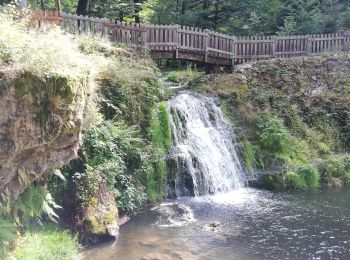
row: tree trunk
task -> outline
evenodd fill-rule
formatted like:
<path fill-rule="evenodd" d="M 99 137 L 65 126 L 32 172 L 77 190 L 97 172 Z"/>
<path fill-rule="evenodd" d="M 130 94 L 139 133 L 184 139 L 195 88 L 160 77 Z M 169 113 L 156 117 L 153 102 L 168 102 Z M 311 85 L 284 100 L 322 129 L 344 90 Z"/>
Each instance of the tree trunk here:
<path fill-rule="evenodd" d="M 208 9 L 209 5 L 208 0 L 203 0 L 202 4 L 203 2 L 203 8 L 204 10 Z"/>
<path fill-rule="evenodd" d="M 87 8 L 89 0 L 79 0 L 76 12 L 79 15 L 86 15 L 87 13 Z"/>
<path fill-rule="evenodd" d="M 140 14 L 141 4 L 141 0 L 134 0 L 134 15 L 135 23 L 138 24 L 140 23 Z"/>
<path fill-rule="evenodd" d="M 61 11 L 61 4 L 60 0 L 56 0 L 56 8 L 58 13 L 62 12 Z"/>
<path fill-rule="evenodd" d="M 182 4 L 182 10 L 181 11 L 182 15 L 184 15 L 186 11 L 186 1 L 183 1 Z"/>
<path fill-rule="evenodd" d="M 215 4 L 215 9 L 214 24 L 214 28 L 217 29 L 218 27 L 218 22 L 219 12 L 220 0 L 217 0 Z"/>

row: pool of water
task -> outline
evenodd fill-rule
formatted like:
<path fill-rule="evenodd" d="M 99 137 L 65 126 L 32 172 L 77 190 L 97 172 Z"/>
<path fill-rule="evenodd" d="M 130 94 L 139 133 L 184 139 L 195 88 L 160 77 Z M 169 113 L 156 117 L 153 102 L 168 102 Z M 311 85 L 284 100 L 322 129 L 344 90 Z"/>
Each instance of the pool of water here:
<path fill-rule="evenodd" d="M 121 227 L 118 241 L 114 243 L 104 244 L 90 250 L 85 255 L 86 259 L 118 259 L 122 260 L 145 259 L 279 259 L 350 259 L 350 190 L 325 190 L 309 192 L 273 192 L 249 188 L 245 188 L 226 193 L 203 197 L 188 197 L 166 202 L 157 207 L 137 215 Z"/>

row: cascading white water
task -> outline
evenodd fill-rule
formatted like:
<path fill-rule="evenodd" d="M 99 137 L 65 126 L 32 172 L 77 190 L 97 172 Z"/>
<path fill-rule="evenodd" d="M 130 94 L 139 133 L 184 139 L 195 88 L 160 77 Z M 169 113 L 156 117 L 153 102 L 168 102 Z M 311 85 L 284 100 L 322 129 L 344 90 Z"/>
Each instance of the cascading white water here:
<path fill-rule="evenodd" d="M 177 95 L 168 102 L 170 109 L 170 115 L 173 138 L 173 148 L 170 152 L 168 158 L 168 165 L 171 170 L 168 179 L 168 195 L 173 196 L 194 195 L 196 196 L 220 192 L 229 191 L 243 186 L 243 170 L 236 152 L 234 138 L 234 132 L 232 128 L 225 120 L 222 112 L 213 99 L 189 92 L 182 92 Z"/>

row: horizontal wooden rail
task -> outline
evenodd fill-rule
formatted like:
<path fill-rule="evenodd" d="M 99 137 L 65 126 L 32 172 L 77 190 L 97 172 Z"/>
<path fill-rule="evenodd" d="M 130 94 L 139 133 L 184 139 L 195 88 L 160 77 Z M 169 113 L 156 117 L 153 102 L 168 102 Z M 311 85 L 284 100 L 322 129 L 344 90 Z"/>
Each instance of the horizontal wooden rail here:
<path fill-rule="evenodd" d="M 104 18 L 99 18 L 72 14 L 43 11 L 35 11 L 33 17 L 38 20 L 44 23 L 54 23 L 59 25 L 65 31 L 69 33 L 76 34 L 87 33 L 104 37 L 108 37 L 113 43 L 122 44 L 131 47 L 146 48 L 150 50 L 153 58 L 158 59 L 165 58 L 184 59 L 197 61 L 221 65 L 232 65 L 252 61 L 276 58 L 286 58 L 296 56 L 302 56 L 324 52 L 350 51 L 350 33 L 318 34 L 313 35 L 279 36 L 232 36 L 208 30 L 185 26 L 173 25 L 144 25 L 114 21 Z"/>

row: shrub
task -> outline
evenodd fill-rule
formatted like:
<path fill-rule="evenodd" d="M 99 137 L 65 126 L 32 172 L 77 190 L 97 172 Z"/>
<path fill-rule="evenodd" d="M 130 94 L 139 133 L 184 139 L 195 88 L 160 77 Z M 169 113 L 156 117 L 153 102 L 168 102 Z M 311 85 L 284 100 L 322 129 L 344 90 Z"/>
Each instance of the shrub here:
<path fill-rule="evenodd" d="M 315 189 L 319 187 L 320 183 L 320 179 L 318 171 L 316 167 L 312 165 L 308 164 L 304 166 L 303 166 L 298 169 L 298 173 L 300 176 L 304 181 L 307 187 L 311 189 Z"/>
<path fill-rule="evenodd" d="M 88 206 L 92 197 L 94 197 L 100 183 L 105 182 L 109 188 L 114 194 L 119 208 L 125 211 L 131 211 L 142 204 L 145 200 L 145 194 L 144 194 L 139 180 L 146 176 L 151 162 L 153 162 L 154 154 L 152 147 L 141 136 L 140 132 L 134 127 L 129 127 L 109 121 L 106 121 L 101 124 L 94 127 L 87 132 L 84 137 L 83 150 L 86 167 L 85 171 L 75 175 L 75 181 L 77 189 L 77 196 L 82 206 Z"/>
<path fill-rule="evenodd" d="M 284 177 L 284 181 L 287 188 L 297 189 L 304 190 L 308 188 L 306 183 L 303 177 L 299 174 L 295 172 L 287 172 Z"/>
<path fill-rule="evenodd" d="M 260 114 L 256 119 L 257 130 L 257 134 L 261 147 L 273 154 L 276 158 L 288 163 L 300 163 L 306 161 L 306 147 L 304 143 L 298 140 L 290 134 L 288 130 L 283 124 L 282 120 L 268 114 Z"/>
<path fill-rule="evenodd" d="M 346 181 L 346 173 L 350 171 L 350 156 L 348 155 L 343 155 L 345 156 L 332 157 L 326 161 L 326 163 L 322 166 L 320 168 L 322 180 L 325 182 L 329 182 L 333 178 L 340 178 Z"/>

